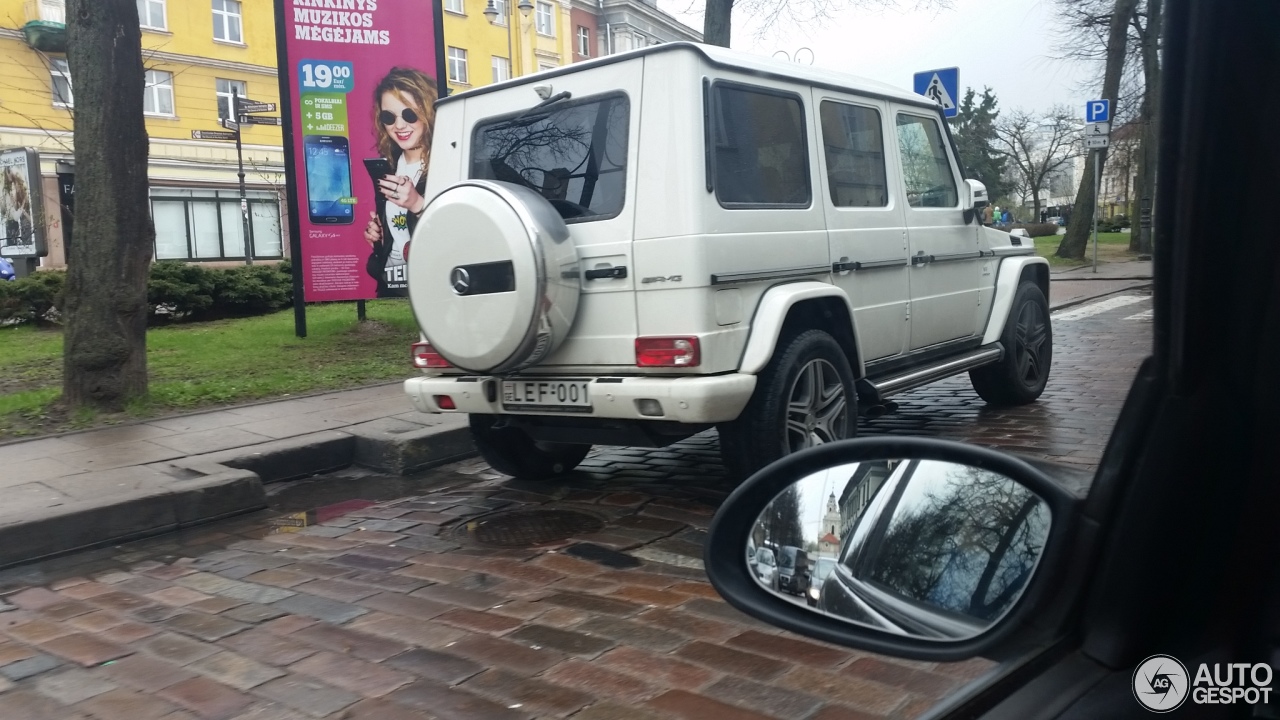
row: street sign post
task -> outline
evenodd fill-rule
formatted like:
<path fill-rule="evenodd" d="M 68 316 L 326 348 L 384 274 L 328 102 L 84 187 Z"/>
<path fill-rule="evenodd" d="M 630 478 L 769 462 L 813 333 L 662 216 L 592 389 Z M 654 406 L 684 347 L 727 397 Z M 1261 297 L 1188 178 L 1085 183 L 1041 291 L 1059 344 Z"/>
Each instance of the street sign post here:
<path fill-rule="evenodd" d="M 224 118 L 219 121 L 222 126 L 227 129 L 233 131 L 239 131 L 240 127 L 238 123 L 233 120 L 229 118 Z"/>
<path fill-rule="evenodd" d="M 239 124 L 223 121 L 228 125 L 235 125 L 236 131 L 235 136 L 238 164 L 239 193 L 242 218 L 243 243 L 246 265 L 252 265 L 254 252 L 252 240 L 243 162 L 242 144 Z M 233 87 L 232 109 L 242 108 L 242 102 L 237 89 Z"/>
<path fill-rule="evenodd" d="M 238 139 L 238 133 L 234 132 L 224 131 L 194 130 L 191 133 L 193 139 L 200 140 L 206 140 L 231 141 Z"/>
<path fill-rule="evenodd" d="M 945 117 L 955 117 L 958 113 L 958 67 L 947 68 L 920 72 L 915 74 L 913 80 L 914 92 L 928 97 L 941 105 Z"/>
<path fill-rule="evenodd" d="M 1100 211 L 1099 204 L 1101 177 L 1101 154 L 1109 146 L 1110 118 L 1110 101 L 1106 99 L 1088 101 L 1086 104 L 1085 147 L 1093 151 L 1094 159 L 1094 197 L 1092 217 L 1093 223 L 1093 272 L 1097 273 L 1098 238 L 1097 233 L 1097 219 Z"/>

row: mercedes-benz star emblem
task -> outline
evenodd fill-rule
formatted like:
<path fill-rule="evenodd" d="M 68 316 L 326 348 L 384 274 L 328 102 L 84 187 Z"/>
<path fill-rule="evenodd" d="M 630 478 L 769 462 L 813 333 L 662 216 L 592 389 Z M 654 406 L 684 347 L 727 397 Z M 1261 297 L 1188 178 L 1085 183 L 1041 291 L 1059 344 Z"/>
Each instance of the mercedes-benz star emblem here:
<path fill-rule="evenodd" d="M 463 295 L 467 294 L 471 286 L 471 278 L 467 269 L 460 267 L 456 267 L 452 270 L 450 282 L 455 294 L 459 295 Z"/>

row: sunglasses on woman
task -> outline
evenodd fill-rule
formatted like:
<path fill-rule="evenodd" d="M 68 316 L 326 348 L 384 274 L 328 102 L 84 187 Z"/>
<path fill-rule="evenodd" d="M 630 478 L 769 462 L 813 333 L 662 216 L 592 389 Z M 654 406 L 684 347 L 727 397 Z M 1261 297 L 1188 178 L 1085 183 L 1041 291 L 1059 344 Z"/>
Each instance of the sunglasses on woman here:
<path fill-rule="evenodd" d="M 378 116 L 382 124 L 390 126 L 395 124 L 397 117 L 395 113 L 387 110 L 382 110 Z M 400 116 L 407 123 L 412 124 L 418 122 L 419 118 L 418 114 L 412 108 L 406 108 L 401 111 Z"/>

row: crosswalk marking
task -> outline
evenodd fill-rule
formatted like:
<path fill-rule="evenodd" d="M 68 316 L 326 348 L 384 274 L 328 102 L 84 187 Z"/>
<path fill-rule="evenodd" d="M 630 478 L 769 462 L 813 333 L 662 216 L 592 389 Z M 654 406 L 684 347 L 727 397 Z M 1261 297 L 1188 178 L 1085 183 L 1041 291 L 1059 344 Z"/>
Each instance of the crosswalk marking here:
<path fill-rule="evenodd" d="M 1120 295 L 1055 314 L 1052 319 L 1057 322 L 1072 321 L 1088 318 L 1118 308 L 1148 300 L 1150 296 L 1140 295 Z"/>
<path fill-rule="evenodd" d="M 1149 309 L 1124 318 L 1125 321 L 1152 321 L 1153 317 L 1153 309 Z"/>

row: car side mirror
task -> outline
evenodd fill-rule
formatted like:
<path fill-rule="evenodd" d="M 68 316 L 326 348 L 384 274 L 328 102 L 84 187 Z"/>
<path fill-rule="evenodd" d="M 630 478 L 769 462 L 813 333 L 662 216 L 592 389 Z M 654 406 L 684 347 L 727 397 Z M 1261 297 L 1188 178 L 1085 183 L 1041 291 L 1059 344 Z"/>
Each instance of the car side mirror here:
<path fill-rule="evenodd" d="M 989 204 L 988 192 L 985 186 L 982 182 L 971 179 L 966 179 L 965 184 L 967 191 L 967 197 L 963 207 L 978 210 Z"/>
<path fill-rule="evenodd" d="M 1032 465 L 995 451 L 946 441 L 917 438 L 871 438 L 827 444 L 787 456 L 748 479 L 722 504 L 711 525 L 704 563 L 713 586 L 731 604 L 763 621 L 818 639 L 860 649 L 921 660 L 950 661 L 977 656 L 997 657 L 1052 629 L 1071 593 L 1058 592 L 1077 525 L 1079 499 Z M 805 549 L 814 565 L 812 588 L 780 587 L 761 579 L 741 558 L 748 543 Z"/>

